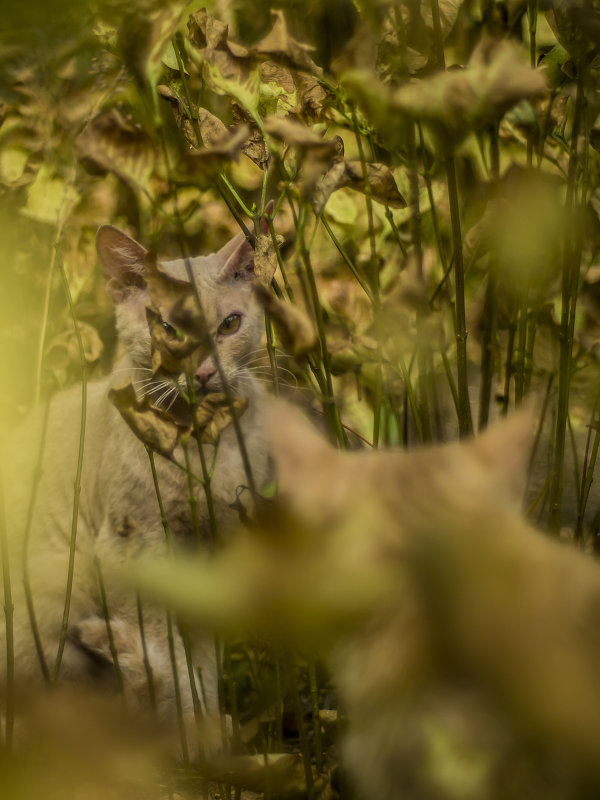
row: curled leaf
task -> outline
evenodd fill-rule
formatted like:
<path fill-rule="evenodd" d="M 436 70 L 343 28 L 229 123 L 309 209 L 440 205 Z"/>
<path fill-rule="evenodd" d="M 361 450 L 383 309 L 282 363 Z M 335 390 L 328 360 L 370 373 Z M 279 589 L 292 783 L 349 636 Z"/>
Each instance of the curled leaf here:
<path fill-rule="evenodd" d="M 522 99 L 541 96 L 546 90 L 546 81 L 541 71 L 530 68 L 522 59 L 522 55 L 516 46 L 506 41 L 491 45 L 485 41 L 476 48 L 468 68 L 440 73 L 428 79 L 409 82 L 392 94 L 390 101 L 391 106 L 415 119 L 425 122 L 438 134 L 442 142 L 456 143 L 471 131 L 499 118 Z"/>
<path fill-rule="evenodd" d="M 339 159 L 333 163 L 316 188 L 312 202 L 316 214 L 320 214 L 333 191 L 345 187 L 364 193 L 368 191 L 372 198 L 377 201 L 393 208 L 406 208 L 407 202 L 399 191 L 393 175 L 389 168 L 383 164 L 369 163 L 365 164 L 367 179 L 365 184 L 362 162 Z"/>
<path fill-rule="evenodd" d="M 207 147 L 219 144 L 228 138 L 228 132 L 226 126 L 220 119 L 204 108 L 198 106 L 193 112 L 189 109 L 186 99 L 179 90 L 178 86 L 173 83 L 169 86 L 161 85 L 157 87 L 158 94 L 170 103 L 178 126 L 191 146 L 195 149 L 199 149 L 202 144 Z M 199 143 L 194 123 L 197 120 L 202 142 Z"/>
<path fill-rule="evenodd" d="M 133 432 L 144 444 L 167 458 L 171 457 L 181 435 L 190 430 L 175 422 L 173 418 L 164 411 L 151 405 L 147 397 L 141 400 L 138 399 L 130 379 L 121 386 L 112 388 L 109 393 L 109 397 Z"/>
<path fill-rule="evenodd" d="M 254 264 L 254 270 L 257 280 L 265 286 L 269 286 L 273 278 L 277 268 L 277 258 L 273 241 L 270 235 L 259 233 L 256 237 L 255 243 Z M 283 237 L 278 237 L 279 243 L 283 243 Z"/>
<path fill-rule="evenodd" d="M 162 67 L 162 56 L 178 26 L 187 4 L 188 0 L 181 0 L 160 5 L 151 10 L 134 9 L 132 12 L 125 14 L 118 31 L 117 44 L 127 66 L 138 82 L 143 84 L 146 80 L 152 83 L 156 80 Z"/>
<path fill-rule="evenodd" d="M 76 148 L 79 159 L 87 166 L 115 174 L 137 192 L 145 188 L 152 174 L 155 162 L 154 147 L 150 137 L 138 126 L 124 119 L 123 115 L 116 109 L 93 119 L 84 129 L 76 141 Z"/>
<path fill-rule="evenodd" d="M 310 56 L 314 48 L 293 38 L 288 32 L 283 10 L 271 10 L 274 21 L 271 31 L 250 50 L 251 54 L 269 55 L 275 60 L 280 60 L 287 64 L 316 75 L 322 75 L 322 69 L 315 64 Z"/>
<path fill-rule="evenodd" d="M 201 401 L 194 409 L 195 424 L 202 442 L 209 443 L 216 443 L 221 433 L 232 421 L 232 413 L 238 418 L 245 412 L 248 405 L 247 398 L 235 396 L 230 404 L 225 393 L 221 392 L 214 392 L 204 396 Z"/>
<path fill-rule="evenodd" d="M 282 345 L 296 357 L 304 355 L 312 350 L 317 346 L 318 338 L 312 323 L 306 314 L 296 306 L 282 301 L 277 298 L 264 286 L 260 283 L 255 283 L 253 288 L 258 300 L 270 316 Z"/>

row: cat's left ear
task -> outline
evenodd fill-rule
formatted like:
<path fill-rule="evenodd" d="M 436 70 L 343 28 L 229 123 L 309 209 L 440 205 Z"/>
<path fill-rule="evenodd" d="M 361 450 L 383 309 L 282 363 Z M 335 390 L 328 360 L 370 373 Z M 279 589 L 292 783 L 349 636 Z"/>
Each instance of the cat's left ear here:
<path fill-rule="evenodd" d="M 96 236 L 96 247 L 106 282 L 107 291 L 115 303 L 120 303 L 136 290 L 144 289 L 146 285 L 144 273 L 147 250 L 141 245 L 122 231 L 110 225 L 103 225 L 98 230 Z"/>

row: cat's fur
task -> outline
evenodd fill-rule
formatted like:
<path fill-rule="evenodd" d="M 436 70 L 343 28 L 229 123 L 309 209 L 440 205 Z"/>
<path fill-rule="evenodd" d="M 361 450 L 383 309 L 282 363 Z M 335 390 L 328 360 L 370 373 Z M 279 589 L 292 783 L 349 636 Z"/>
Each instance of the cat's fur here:
<path fill-rule="evenodd" d="M 149 695 L 138 623 L 135 593 L 111 582 L 109 565 L 165 551 L 165 538 L 147 452 L 107 397 L 111 387 L 131 378 L 139 394 L 167 407 L 177 394 L 171 383 L 152 383 L 151 343 L 147 319 L 146 250 L 119 230 L 105 225 L 98 232 L 97 247 L 110 294 L 115 302 L 118 334 L 123 356 L 108 378 L 88 385 L 86 426 L 74 576 L 67 641 L 60 670 L 61 680 L 95 681 L 112 663 L 94 559 L 103 567 L 111 625 L 129 703 L 144 705 Z M 27 551 L 27 560 L 37 622 L 50 674 L 54 670 L 64 605 L 81 411 L 81 389 L 75 387 L 56 396 L 49 404 L 45 441 Z M 266 479 L 267 463 L 263 421 L 263 392 L 249 367 L 261 340 L 264 318 L 252 294 L 253 249 L 243 236 L 236 236 L 217 253 L 190 259 L 209 335 L 231 390 L 250 401 L 239 422 L 257 486 Z M 7 443 L 4 454 L 6 524 L 14 605 L 15 666 L 18 687 L 42 680 L 22 584 L 24 536 L 46 410 L 38 409 Z M 240 498 L 247 509 L 251 503 L 247 477 L 232 424 L 221 433 L 211 485 L 216 516 L 221 530 L 237 519 Z M 158 480 L 174 547 L 195 547 L 187 475 L 167 459 L 155 455 Z M 175 692 L 167 642 L 164 608 L 144 607 L 145 638 L 161 718 L 174 715 Z M 210 640 L 195 634 L 191 642 L 194 670 L 201 669 L 208 708 L 215 709 L 218 701 L 213 649 Z M 195 381 L 197 396 L 223 388 L 213 356 L 200 349 Z M 191 693 L 181 636 L 175 624 L 177 668 L 185 716 L 193 719 Z M 203 486 L 195 483 L 198 523 L 204 537 L 209 540 L 207 504 Z M 161 270 L 179 280 L 188 280 L 184 260 L 161 262 Z M 229 335 L 219 334 L 218 327 L 232 313 L 241 316 L 240 329 Z M 202 475 L 197 451 L 192 440 L 189 450 L 193 473 Z M 4 623 L 0 627 L 1 673 L 6 668 Z M 215 447 L 205 445 L 206 461 L 211 466 Z M 180 446 L 173 455 L 180 464 L 185 460 Z M 168 326 L 168 309 L 160 309 Z M 203 328 L 199 313 L 194 325 Z"/>

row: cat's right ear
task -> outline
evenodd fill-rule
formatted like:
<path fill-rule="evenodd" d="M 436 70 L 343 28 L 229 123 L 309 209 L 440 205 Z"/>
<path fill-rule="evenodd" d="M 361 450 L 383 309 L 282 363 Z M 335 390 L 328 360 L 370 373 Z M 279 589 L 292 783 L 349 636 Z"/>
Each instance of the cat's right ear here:
<path fill-rule="evenodd" d="M 120 230 L 110 225 L 103 225 L 98 230 L 96 237 L 96 247 L 106 281 L 107 291 L 115 303 L 120 303 L 134 291 L 146 288 L 144 276 L 147 251 L 144 247 Z"/>

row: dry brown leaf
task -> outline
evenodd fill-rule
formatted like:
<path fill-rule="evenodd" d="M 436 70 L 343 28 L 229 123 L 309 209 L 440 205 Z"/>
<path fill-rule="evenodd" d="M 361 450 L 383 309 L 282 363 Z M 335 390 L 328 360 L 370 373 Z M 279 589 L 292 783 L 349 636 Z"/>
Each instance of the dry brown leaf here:
<path fill-rule="evenodd" d="M 164 456 L 170 459 L 182 433 L 189 433 L 189 428 L 177 424 L 166 412 L 151 405 L 147 397 L 142 400 L 138 399 L 130 379 L 121 386 L 112 388 L 109 393 L 109 397 L 133 432 L 144 444 Z"/>
<path fill-rule="evenodd" d="M 155 163 L 154 146 L 149 136 L 138 126 L 125 120 L 121 113 L 116 108 L 111 111 L 94 118 L 84 129 L 76 141 L 76 151 L 79 159 L 93 171 L 99 167 L 103 171 L 112 172 L 137 192 L 145 189 L 153 171 Z"/>
<path fill-rule="evenodd" d="M 262 285 L 269 287 L 277 269 L 277 258 L 274 244 L 270 235 L 259 233 L 256 237 L 255 242 L 254 265 L 254 271 L 257 279 Z M 277 236 L 278 244 L 283 243 L 283 237 Z"/>
<path fill-rule="evenodd" d="M 523 99 L 538 97 L 546 92 L 546 82 L 542 71 L 533 69 L 524 62 L 519 48 L 508 41 L 497 43 L 484 40 L 476 49 L 467 68 L 440 73 L 423 80 L 413 80 L 394 92 L 389 100 L 393 108 L 428 124 L 439 135 L 440 143 L 455 144 L 471 131 L 499 118 L 513 106 Z"/>
<path fill-rule="evenodd" d="M 260 55 L 270 55 L 274 60 L 279 59 L 295 67 L 316 75 L 321 76 L 323 71 L 313 61 L 309 54 L 315 51 L 313 47 L 298 41 L 289 34 L 283 11 L 279 10 L 272 10 L 273 24 L 271 31 L 250 50 L 251 54 Z"/>
<path fill-rule="evenodd" d="M 195 407 L 194 412 L 195 423 L 202 442 L 207 443 L 216 443 L 221 433 L 232 421 L 232 413 L 238 418 L 244 413 L 248 405 L 248 399 L 238 396 L 233 396 L 231 406 L 225 392 L 214 392 L 204 396 L 199 404 Z"/>
<path fill-rule="evenodd" d="M 317 215 L 322 212 L 330 196 L 335 190 L 345 187 L 367 194 L 367 189 L 364 178 L 362 162 L 337 159 L 331 166 L 316 188 L 312 200 L 313 209 Z M 407 204 L 404 198 L 399 191 L 393 175 L 388 167 L 382 164 L 366 163 L 367 180 L 370 195 L 373 199 L 392 208 L 405 208 Z"/>
<path fill-rule="evenodd" d="M 174 0 L 176 1 L 160 5 L 152 10 L 142 10 L 133 6 L 130 13 L 124 15 L 118 30 L 117 45 L 129 70 L 139 82 L 143 83 L 147 80 L 154 83 L 162 67 L 161 58 L 168 44 L 176 30 L 185 10 L 188 0 Z"/>
<path fill-rule="evenodd" d="M 237 160 L 249 139 L 250 129 L 246 124 L 225 133 L 221 140 L 213 142 L 210 146 L 191 152 L 180 161 L 180 167 L 189 174 L 199 173 L 205 175 L 212 175 L 219 172 L 232 160 Z"/>
<path fill-rule="evenodd" d="M 278 337 L 284 347 L 297 357 L 307 354 L 317 346 L 318 338 L 312 322 L 304 312 L 290 303 L 286 303 L 278 299 L 264 286 L 260 283 L 255 283 L 253 288 L 260 303 L 269 314 L 277 332 Z"/>
<path fill-rule="evenodd" d="M 186 101 L 172 86 L 161 85 L 157 87 L 158 94 L 170 103 L 178 126 L 191 146 L 198 150 L 202 144 L 207 147 L 219 144 L 227 139 L 228 131 L 225 125 L 221 120 L 206 109 L 198 106 L 195 111 L 202 142 L 199 143 L 192 117 Z"/>

